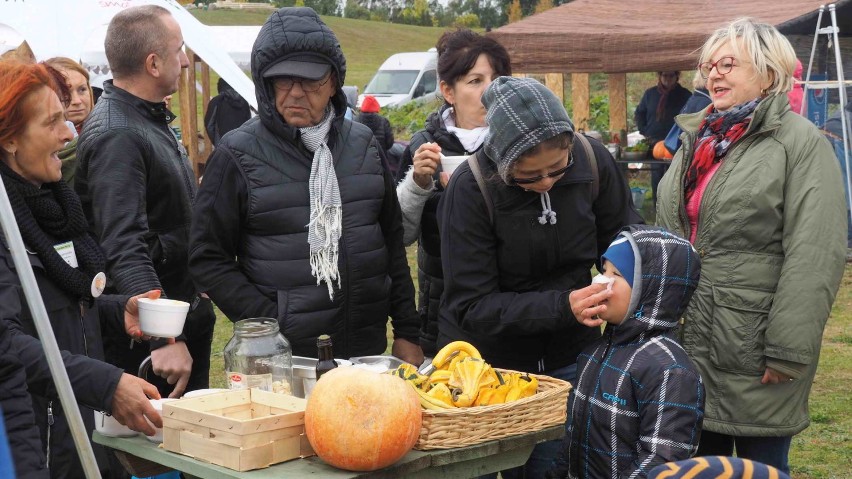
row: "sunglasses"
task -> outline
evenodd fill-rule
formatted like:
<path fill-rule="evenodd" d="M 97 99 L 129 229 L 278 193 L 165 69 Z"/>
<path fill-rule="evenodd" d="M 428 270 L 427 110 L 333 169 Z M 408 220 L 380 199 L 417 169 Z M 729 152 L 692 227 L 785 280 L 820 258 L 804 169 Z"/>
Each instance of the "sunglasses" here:
<path fill-rule="evenodd" d="M 311 80 L 287 76 L 278 76 L 273 78 L 272 82 L 275 88 L 282 91 L 289 91 L 298 83 L 304 92 L 313 92 L 317 91 L 331 79 L 330 73 L 325 79 L 315 80 Z"/>
<path fill-rule="evenodd" d="M 573 157 L 573 153 L 571 153 L 569 157 L 569 161 L 567 165 L 546 175 L 526 178 L 512 178 L 512 182 L 517 185 L 527 185 L 536 183 L 547 178 L 553 178 L 561 176 L 565 174 L 569 168 L 573 166 L 574 162 Z"/>

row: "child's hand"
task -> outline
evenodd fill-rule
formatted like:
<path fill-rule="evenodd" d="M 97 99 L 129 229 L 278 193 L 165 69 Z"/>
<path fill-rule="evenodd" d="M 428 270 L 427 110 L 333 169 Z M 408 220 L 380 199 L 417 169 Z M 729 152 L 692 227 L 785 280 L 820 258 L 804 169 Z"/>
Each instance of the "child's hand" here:
<path fill-rule="evenodd" d="M 599 304 L 613 295 L 612 290 L 607 290 L 607 284 L 593 284 L 584 288 L 572 291 L 569 295 L 569 304 L 576 320 L 581 324 L 590 327 L 599 327 L 604 321 L 596 316 L 606 311 L 606 305 Z"/>

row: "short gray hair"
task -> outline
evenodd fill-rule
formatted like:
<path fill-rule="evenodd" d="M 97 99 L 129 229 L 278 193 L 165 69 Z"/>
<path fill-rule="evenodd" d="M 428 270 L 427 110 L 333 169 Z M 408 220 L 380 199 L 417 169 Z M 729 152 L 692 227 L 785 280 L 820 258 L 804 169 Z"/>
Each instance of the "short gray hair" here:
<path fill-rule="evenodd" d="M 766 89 L 766 94 L 773 95 L 784 93 L 792 89 L 793 83 L 793 74 L 796 64 L 796 54 L 789 41 L 772 25 L 765 23 L 758 22 L 750 18 L 740 18 L 714 32 L 703 45 L 699 59 L 699 63 L 707 62 L 714 52 L 726 42 L 730 42 L 733 49 L 739 55 L 745 55 L 753 65 L 759 81 L 772 80 L 770 87 Z"/>
<path fill-rule="evenodd" d="M 162 20 L 163 16 L 172 14 L 166 9 L 156 5 L 143 5 L 126 9 L 115 15 L 109 24 L 105 40 L 105 52 L 114 78 L 119 79 L 133 76 L 143 71 L 146 57 L 152 53 L 162 55 L 167 46 L 167 38 L 164 34 L 165 26 Z"/>

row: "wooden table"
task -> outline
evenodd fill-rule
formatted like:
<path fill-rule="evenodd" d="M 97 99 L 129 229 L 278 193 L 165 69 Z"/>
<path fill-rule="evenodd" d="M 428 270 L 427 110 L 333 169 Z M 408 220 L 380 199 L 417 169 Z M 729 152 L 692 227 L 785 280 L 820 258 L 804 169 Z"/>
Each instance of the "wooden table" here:
<path fill-rule="evenodd" d="M 379 471 L 360 473 L 341 470 L 328 465 L 316 456 L 281 463 L 267 468 L 244 472 L 238 472 L 164 450 L 141 436 L 130 438 L 115 438 L 93 433 L 93 441 L 113 449 L 130 473 L 142 477 L 161 473 L 171 469 L 183 472 L 185 476 L 206 479 L 285 479 L 289 478 L 344 479 L 359 478 L 363 479 L 432 478 L 458 479 L 473 477 L 525 464 L 536 443 L 562 438 L 565 426 L 559 425 L 535 432 L 462 448 L 426 451 L 411 451 L 395 464 Z"/>

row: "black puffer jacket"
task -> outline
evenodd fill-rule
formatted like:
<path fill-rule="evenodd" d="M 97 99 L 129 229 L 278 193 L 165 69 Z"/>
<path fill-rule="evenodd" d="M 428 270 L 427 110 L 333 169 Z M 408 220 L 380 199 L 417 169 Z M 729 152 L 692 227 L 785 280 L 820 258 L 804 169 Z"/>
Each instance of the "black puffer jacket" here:
<path fill-rule="evenodd" d="M 444 283 L 441 259 L 440 236 L 438 226 L 438 206 L 444 192 L 439 180 L 441 168 L 434 175 L 436 189 L 426 202 L 419 220 L 420 231 L 417 256 L 419 289 L 418 294 L 418 313 L 420 317 L 420 343 L 425 355 L 430 356 L 437 352 L 438 320 L 441 296 L 444 289 Z M 437 111 L 430 114 L 426 121 L 425 128 L 415 133 L 404 153 L 398 173 L 397 182 L 402 181 L 413 164 L 413 155 L 423 143 L 437 143 L 441 148 L 442 155 L 451 156 L 468 155 L 474 152 L 467 152 L 457 137 L 447 130 L 441 115 L 450 105 L 444 105 Z"/>
<path fill-rule="evenodd" d="M 494 223 L 490 222 L 484 199 L 468 164 L 464 163 L 455 170 L 441 203 L 441 247 L 445 287 L 439 318 L 439 348 L 452 340 L 465 340 L 474 344 L 488 361 L 496 367 L 532 372 L 544 372 L 574 364 L 580 351 L 600 335 L 599 329 L 581 326 L 573 317 L 568 302 L 569 290 L 587 286 L 591 280 L 590 270 L 617 232 L 625 225 L 643 221 L 634 208 L 624 177 L 605 147 L 594 139 L 589 140 L 598 159 L 599 195 L 593 200 L 593 174 L 583 146 L 575 140 L 572 153 L 575 162 L 549 192 L 552 210 L 558 214 L 558 223 L 541 225 L 538 219 L 542 213 L 541 196 L 516 186 L 507 186 L 497 174 L 495 164 L 481 150 L 477 155 L 494 207 Z"/>
<path fill-rule="evenodd" d="M 699 372 L 676 340 L 674 332 L 698 283 L 700 272 L 699 256 L 688 241 L 660 228 L 633 226 L 621 233 L 632 245 L 636 261 L 632 294 L 626 319 L 618 326 L 608 325 L 604 336 L 578 357 L 578 378 L 569 403 L 567 432 L 563 447 L 567 454 L 568 478 L 610 478 L 645 477 L 656 465 L 690 458 L 697 450 L 703 419 L 704 391 Z"/>
<path fill-rule="evenodd" d="M 347 104 L 341 87 L 345 74 L 345 59 L 332 33 L 310 8 L 289 8 L 273 13 L 260 31 L 252 52 L 252 69 L 260 115 L 225 136 L 209 161 L 194 213 L 190 265 L 193 277 L 232 321 L 261 316 L 277 318 L 284 336 L 292 343 L 295 355 L 316 356 L 316 336 L 331 333 L 337 357 L 382 354 L 387 347 L 386 326 L 388 315 L 393 319 L 394 335 L 417 342 L 417 321 L 413 288 L 403 246 L 401 218 L 392 179 L 384 167 L 372 132 L 365 126 L 342 118 Z M 342 288 L 331 301 L 325 284 L 318 285 L 311 273 L 307 229 L 310 216 L 308 180 L 314 155 L 301 143 L 298 129 L 288 126 L 275 108 L 273 86 L 262 78 L 265 69 L 297 48 L 327 56 L 338 76 L 337 91 L 331 101 L 336 113 L 327 142 L 333 154 L 343 209 L 339 261 Z"/>
<path fill-rule="evenodd" d="M 113 393 L 123 370 L 94 359 L 103 359 L 100 329 L 101 323 L 108 330 L 123 330 L 123 311 L 127 297 L 103 296 L 97 300 L 93 308 L 83 305 L 57 285 L 48 277 L 38 256 L 29 253 L 29 259 L 59 348 L 64 351 L 63 356 L 78 401 L 85 426 L 89 434 L 94 428 L 93 408 L 109 411 Z M 33 319 L 26 304 L 15 266 L 4 239 L 0 237 L 0 321 L 6 322 L 9 329 L 8 334 L 15 337 L 13 342 L 16 357 L 26 368 L 31 397 L 30 410 L 40 431 L 43 444 L 39 444 L 41 465 L 27 453 L 23 463 L 28 468 L 38 469 L 44 465 L 44 457 L 49 447 L 49 462 L 52 478 L 76 478 L 84 476 L 65 416 L 56 394 L 48 367 L 38 340 Z"/>
<path fill-rule="evenodd" d="M 389 122 L 386 118 L 377 113 L 361 112 L 356 120 L 371 129 L 379 145 L 386 151 L 390 149 L 394 143 L 394 135 Z"/>

